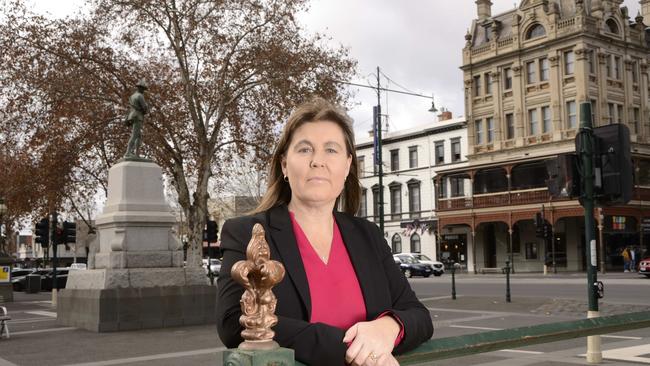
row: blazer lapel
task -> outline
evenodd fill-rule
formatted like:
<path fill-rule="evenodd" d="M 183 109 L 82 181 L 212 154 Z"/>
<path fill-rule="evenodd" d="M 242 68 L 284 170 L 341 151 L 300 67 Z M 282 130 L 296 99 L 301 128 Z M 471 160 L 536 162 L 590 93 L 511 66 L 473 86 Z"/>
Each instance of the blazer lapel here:
<path fill-rule="evenodd" d="M 334 214 L 351 261 L 355 270 L 359 284 L 363 293 L 367 317 L 374 318 L 378 313 L 376 308 L 379 303 L 377 298 L 377 294 L 373 286 L 375 279 L 373 279 L 373 263 L 377 264 L 373 259 L 375 255 L 371 248 L 370 238 L 365 238 L 361 235 L 361 231 L 354 224 L 351 219 L 341 212 L 335 212 Z"/>
<path fill-rule="evenodd" d="M 294 284 L 304 304 L 307 311 L 307 320 L 311 319 L 311 302 L 308 282 L 299 249 L 298 248 L 287 206 L 283 204 L 275 207 L 268 211 L 268 221 L 271 228 L 270 232 L 273 244 L 281 257 L 285 268 L 286 273 Z"/>

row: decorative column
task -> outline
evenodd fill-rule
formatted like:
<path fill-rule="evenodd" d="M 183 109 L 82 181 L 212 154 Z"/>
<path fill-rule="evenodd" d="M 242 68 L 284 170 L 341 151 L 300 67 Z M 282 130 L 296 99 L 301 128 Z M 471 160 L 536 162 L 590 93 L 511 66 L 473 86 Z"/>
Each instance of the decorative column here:
<path fill-rule="evenodd" d="M 549 87 L 551 100 L 550 100 L 552 116 L 553 132 L 553 140 L 558 141 L 563 139 L 562 134 L 562 110 L 560 107 L 562 92 L 562 71 L 559 66 L 560 62 L 560 56 L 557 51 L 548 54 L 548 58 L 550 66 L 550 83 Z"/>

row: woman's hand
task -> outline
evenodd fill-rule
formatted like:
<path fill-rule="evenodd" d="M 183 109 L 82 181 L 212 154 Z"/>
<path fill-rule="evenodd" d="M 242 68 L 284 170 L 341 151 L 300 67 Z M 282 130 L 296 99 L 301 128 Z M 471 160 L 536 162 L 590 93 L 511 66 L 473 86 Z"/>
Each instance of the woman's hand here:
<path fill-rule="evenodd" d="M 352 365 L 357 366 L 366 365 L 370 366 L 389 365 L 397 365 L 396 360 L 392 357 L 391 353 L 393 349 L 395 340 L 400 332 L 400 326 L 396 320 L 392 317 L 387 315 L 368 322 L 361 322 L 357 323 L 348 329 L 344 337 L 343 342 L 350 344 L 346 353 L 346 362 Z"/>

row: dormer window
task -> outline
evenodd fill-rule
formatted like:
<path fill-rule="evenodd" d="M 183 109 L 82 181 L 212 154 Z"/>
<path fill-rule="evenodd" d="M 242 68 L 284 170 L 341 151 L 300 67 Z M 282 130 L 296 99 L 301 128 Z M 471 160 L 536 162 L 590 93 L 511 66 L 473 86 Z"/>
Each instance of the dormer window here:
<path fill-rule="evenodd" d="M 546 35 L 545 29 L 542 25 L 538 24 L 534 24 L 536 25 L 531 26 L 527 32 L 525 38 L 526 40 L 541 37 Z"/>
<path fill-rule="evenodd" d="M 619 34 L 619 30 L 618 23 L 613 19 L 611 18 L 607 20 L 605 24 L 606 28 L 605 27 L 606 31 L 607 31 L 614 34 Z"/>

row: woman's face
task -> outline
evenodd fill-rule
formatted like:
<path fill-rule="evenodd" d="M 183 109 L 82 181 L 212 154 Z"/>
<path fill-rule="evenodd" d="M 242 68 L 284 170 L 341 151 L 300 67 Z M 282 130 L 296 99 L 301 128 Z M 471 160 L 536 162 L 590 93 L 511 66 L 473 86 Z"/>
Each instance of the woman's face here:
<path fill-rule="evenodd" d="M 344 133 L 340 127 L 334 122 L 325 120 L 305 123 L 294 132 L 292 139 L 282 161 L 282 172 L 288 179 L 292 192 L 292 200 L 297 199 L 302 202 L 310 205 L 333 204 L 343 189 L 346 178 L 349 172 L 352 158 L 346 148 Z"/>

